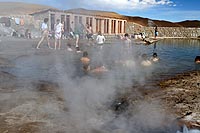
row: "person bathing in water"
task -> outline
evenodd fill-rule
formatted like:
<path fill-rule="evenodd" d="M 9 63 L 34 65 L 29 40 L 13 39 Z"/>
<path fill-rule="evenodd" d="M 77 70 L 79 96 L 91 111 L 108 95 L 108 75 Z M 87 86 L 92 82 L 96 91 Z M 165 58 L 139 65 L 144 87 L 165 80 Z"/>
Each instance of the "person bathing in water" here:
<path fill-rule="evenodd" d="M 158 57 L 157 53 L 153 53 L 152 57 L 149 59 L 154 62 L 158 62 L 159 61 L 159 57 Z"/>
<path fill-rule="evenodd" d="M 89 57 L 88 58 L 88 53 L 89 52 L 85 51 L 84 50 L 83 55 L 80 60 L 81 60 L 81 61 L 83 68 L 82 68 L 84 72 L 89 73 L 87 72 L 94 73 L 100 73 L 108 71 L 105 67 L 106 66 L 95 67 L 97 68 L 91 69 L 90 65 L 90 61 L 91 61 Z"/>
<path fill-rule="evenodd" d="M 83 66 L 83 71 L 86 72 L 90 71 L 90 58 L 88 57 L 88 53 L 89 52 L 85 51 L 84 50 L 83 55 L 80 60 L 81 60 L 81 62 Z"/>
<path fill-rule="evenodd" d="M 195 61 L 196 64 L 200 64 L 200 56 L 196 56 Z"/>
<path fill-rule="evenodd" d="M 146 54 L 143 54 L 142 57 L 141 65 L 144 66 L 151 66 L 152 64 L 150 60 L 149 61 Z"/>

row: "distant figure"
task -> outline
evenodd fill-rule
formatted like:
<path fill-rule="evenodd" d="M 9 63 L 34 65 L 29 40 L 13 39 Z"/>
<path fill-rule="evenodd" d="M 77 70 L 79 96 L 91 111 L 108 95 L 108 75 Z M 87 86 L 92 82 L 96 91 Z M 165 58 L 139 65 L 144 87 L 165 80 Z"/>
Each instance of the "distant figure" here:
<path fill-rule="evenodd" d="M 58 49 L 62 48 L 61 47 L 61 43 L 62 33 L 64 31 L 63 26 L 63 25 L 60 21 L 60 19 L 57 19 L 55 26 L 55 51 L 57 48 L 57 43 L 58 45 Z"/>
<path fill-rule="evenodd" d="M 148 66 L 152 65 L 151 61 L 149 61 L 146 54 L 143 54 L 142 56 L 142 60 L 141 65 L 144 66 Z"/>
<path fill-rule="evenodd" d="M 93 33 L 92 26 L 88 24 L 86 24 L 86 36 L 88 40 L 93 40 Z"/>
<path fill-rule="evenodd" d="M 196 64 L 200 64 L 200 56 L 196 56 L 195 61 Z"/>
<path fill-rule="evenodd" d="M 155 34 L 154 38 L 155 36 L 155 40 L 158 35 L 158 30 L 156 25 L 154 33 Z"/>
<path fill-rule="evenodd" d="M 42 32 L 42 37 L 38 44 L 37 43 L 37 47 L 35 48 L 39 49 L 40 46 L 44 39 L 46 39 L 48 43 L 48 46 L 51 50 L 52 48 L 50 46 L 49 37 L 48 39 L 49 34 L 47 22 L 48 22 L 48 18 L 45 18 L 43 23 L 42 24 L 41 28 Z"/>
<path fill-rule="evenodd" d="M 64 26 L 65 28 L 65 21 L 63 21 L 61 22 L 62 26 L 62 33 L 61 37 L 62 35 L 61 39 L 66 39 L 66 32 Z"/>
<path fill-rule="evenodd" d="M 116 39 L 123 39 L 123 36 L 119 35 L 116 35 Z"/>
<path fill-rule="evenodd" d="M 25 37 L 28 39 L 31 39 L 31 33 L 29 29 L 26 29 L 25 33 Z"/>
<path fill-rule="evenodd" d="M 103 45 L 105 41 L 105 38 L 99 30 L 96 40 L 97 44 L 100 48 L 101 50 L 103 47 Z"/>
<path fill-rule="evenodd" d="M 129 35 L 130 34 L 126 33 L 124 35 L 123 41 L 124 40 L 125 49 L 129 49 L 131 46 L 131 41 L 129 37 Z"/>
<path fill-rule="evenodd" d="M 88 52 L 86 50 L 85 52 L 84 50 L 83 55 L 80 60 L 81 60 L 81 64 L 82 62 L 84 72 L 86 72 L 90 71 L 90 60 L 88 56 Z"/>
<path fill-rule="evenodd" d="M 82 52 L 80 50 L 79 43 L 80 35 L 84 34 L 83 33 L 83 25 L 80 23 L 79 23 L 75 25 L 74 32 L 73 31 L 75 38 L 75 45 L 77 52 L 77 53 Z"/>
<path fill-rule="evenodd" d="M 153 55 L 151 59 L 154 63 L 155 62 L 159 61 L 159 59 L 157 55 L 157 53 L 153 53 Z"/>
<path fill-rule="evenodd" d="M 84 50 L 83 55 L 80 60 L 81 60 L 81 62 L 83 66 L 83 71 L 87 73 L 99 74 L 100 73 L 106 72 L 109 70 L 107 69 L 106 68 L 106 67 L 102 65 L 102 66 L 95 67 L 94 69 L 91 69 L 90 64 L 90 57 L 89 59 L 88 54 L 86 50 L 85 52 Z"/>

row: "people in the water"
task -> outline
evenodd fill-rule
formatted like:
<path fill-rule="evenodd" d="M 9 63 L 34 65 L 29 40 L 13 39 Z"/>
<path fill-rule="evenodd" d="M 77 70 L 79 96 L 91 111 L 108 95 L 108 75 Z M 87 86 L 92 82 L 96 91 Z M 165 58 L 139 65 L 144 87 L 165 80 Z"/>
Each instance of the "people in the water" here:
<path fill-rule="evenodd" d="M 196 64 L 200 64 L 200 56 L 196 56 L 195 61 Z"/>
<path fill-rule="evenodd" d="M 87 73 L 89 72 L 92 73 L 97 73 L 95 74 L 106 72 L 109 70 L 103 65 L 99 66 L 92 69 L 91 70 L 90 63 L 91 61 L 89 57 L 88 58 L 88 53 L 89 52 L 85 51 L 84 50 L 83 55 L 80 60 L 81 60 L 82 66 L 83 71 Z"/>
<path fill-rule="evenodd" d="M 154 52 L 151 58 L 149 59 L 154 62 L 158 62 L 159 61 L 159 57 L 158 57 L 157 53 Z"/>
<path fill-rule="evenodd" d="M 143 54 L 142 57 L 141 65 L 144 66 L 151 66 L 152 64 L 152 62 L 148 59 L 147 54 Z"/>
<path fill-rule="evenodd" d="M 90 71 L 90 58 L 88 57 L 88 53 L 89 52 L 85 51 L 84 50 L 83 55 L 80 60 L 81 60 L 82 65 L 83 67 L 83 71 L 86 72 Z"/>

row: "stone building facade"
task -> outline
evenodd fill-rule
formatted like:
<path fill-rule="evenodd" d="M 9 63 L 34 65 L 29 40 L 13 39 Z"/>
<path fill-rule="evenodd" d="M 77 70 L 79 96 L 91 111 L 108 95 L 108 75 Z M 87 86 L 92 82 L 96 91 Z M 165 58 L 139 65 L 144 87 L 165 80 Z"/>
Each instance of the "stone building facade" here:
<path fill-rule="evenodd" d="M 105 16 L 103 16 L 93 13 L 87 13 L 79 12 L 79 13 L 71 11 L 65 11 L 53 9 L 48 9 L 43 11 L 42 11 L 31 14 L 34 18 L 35 19 L 37 28 L 40 28 L 38 23 L 42 23 L 44 18 L 49 18 L 49 30 L 52 31 L 54 30 L 54 26 L 57 19 L 60 19 L 64 24 L 64 29 L 66 32 L 70 32 L 70 29 L 74 30 L 74 26 L 75 27 L 77 23 L 80 23 L 84 25 L 84 26 L 87 24 L 91 25 L 93 32 L 96 33 L 99 31 L 100 31 L 104 34 L 109 35 L 124 34 L 126 30 L 125 29 L 125 25 L 127 21 L 123 19 L 115 17 L 110 17 L 109 15 Z"/>

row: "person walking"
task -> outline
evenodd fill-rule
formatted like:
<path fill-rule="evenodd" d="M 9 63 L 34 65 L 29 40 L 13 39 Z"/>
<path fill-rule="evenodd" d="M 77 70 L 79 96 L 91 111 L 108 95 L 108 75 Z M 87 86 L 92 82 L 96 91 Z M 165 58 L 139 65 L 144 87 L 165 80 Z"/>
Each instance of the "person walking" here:
<path fill-rule="evenodd" d="M 154 38 L 155 36 L 155 40 L 158 35 L 158 29 L 156 25 L 154 33 L 155 34 Z"/>
<path fill-rule="evenodd" d="M 63 26 L 63 25 L 60 21 L 60 19 L 57 19 L 55 26 L 55 51 L 57 48 L 57 43 L 58 45 L 58 49 L 62 48 L 61 47 L 61 43 L 62 33 L 64 31 Z"/>
<path fill-rule="evenodd" d="M 45 18 L 44 21 L 41 26 L 42 33 L 42 37 L 40 41 L 38 43 L 36 48 L 39 49 L 39 48 L 41 44 L 44 40 L 45 38 L 47 40 L 48 46 L 51 50 L 52 49 L 50 45 L 49 39 L 48 35 L 49 37 L 49 32 L 47 22 L 48 22 L 48 18 Z"/>
<path fill-rule="evenodd" d="M 79 23 L 75 25 L 74 31 L 75 41 L 75 45 L 77 53 L 78 53 L 82 52 L 80 50 L 79 43 L 80 37 L 83 33 L 84 27 L 82 23 Z"/>

